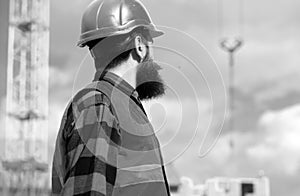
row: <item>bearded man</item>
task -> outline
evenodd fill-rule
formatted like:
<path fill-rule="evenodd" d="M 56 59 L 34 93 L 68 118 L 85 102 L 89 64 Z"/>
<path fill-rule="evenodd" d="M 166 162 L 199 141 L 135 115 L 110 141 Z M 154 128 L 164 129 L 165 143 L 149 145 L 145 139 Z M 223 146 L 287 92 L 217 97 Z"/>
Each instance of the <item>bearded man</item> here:
<path fill-rule="evenodd" d="M 89 5 L 82 18 L 82 33 L 78 45 L 82 47 L 87 46 L 95 62 L 96 72 L 93 82 L 77 93 L 72 99 L 65 110 L 57 138 L 53 162 L 52 177 L 52 194 L 56 195 L 131 196 L 165 196 L 170 195 L 169 187 L 166 176 L 159 142 L 149 121 L 141 101 L 154 98 L 164 94 L 165 87 L 159 74 L 160 66 L 153 61 L 152 49 L 153 39 L 163 34 L 153 24 L 147 11 L 139 0 L 96 0 Z"/>

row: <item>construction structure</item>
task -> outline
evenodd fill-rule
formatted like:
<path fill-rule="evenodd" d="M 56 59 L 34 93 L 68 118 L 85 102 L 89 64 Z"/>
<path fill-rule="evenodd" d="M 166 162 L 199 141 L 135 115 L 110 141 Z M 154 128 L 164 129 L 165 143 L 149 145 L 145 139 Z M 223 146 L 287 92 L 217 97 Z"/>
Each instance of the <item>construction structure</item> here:
<path fill-rule="evenodd" d="M 234 121 L 234 117 L 235 103 L 234 105 L 235 97 L 235 80 L 234 82 L 235 76 L 235 67 L 234 55 L 243 44 L 243 40 L 236 38 L 224 38 L 224 39 L 220 41 L 220 46 L 223 50 L 229 54 L 229 75 L 228 88 L 227 92 L 228 92 L 228 118 L 228 130 L 230 131 L 234 131 L 235 129 Z M 230 148 L 234 148 L 234 143 L 231 137 L 229 142 Z"/>
<path fill-rule="evenodd" d="M 228 105 L 227 110 L 226 120 L 227 128 L 227 134 L 229 135 L 229 139 L 228 143 L 231 150 L 233 152 L 235 145 L 233 138 L 231 136 L 231 132 L 236 131 L 235 122 L 235 94 L 235 55 L 238 50 L 243 46 L 244 42 L 243 38 L 244 36 L 244 0 L 229 0 L 231 1 L 218 0 L 218 17 L 218 35 L 220 38 L 219 45 L 221 49 L 228 53 L 229 60 L 228 63 L 229 65 L 227 91 L 228 98 L 227 105 Z"/>
<path fill-rule="evenodd" d="M 194 184 L 192 180 L 188 178 L 181 178 L 181 187 L 176 193 L 172 193 L 172 196 L 251 196 L 270 196 L 270 185 L 269 178 L 264 176 L 260 176 L 256 178 L 233 178 L 219 177 L 213 178 L 206 180 L 204 184 Z"/>
<path fill-rule="evenodd" d="M 254 196 L 270 196 L 270 186 L 269 179 L 266 177 L 262 176 L 258 178 L 215 178 L 207 180 L 205 186 L 203 195 L 212 196 L 245 196 L 249 195 Z"/>
<path fill-rule="evenodd" d="M 4 171 L 1 177 L 5 183 L 0 184 L 0 195 L 20 195 L 24 196 L 49 195 L 49 190 L 50 186 L 49 177 L 48 144 L 48 95 L 49 49 L 49 0 L 10 0 L 9 12 L 8 51 L 7 74 L 7 92 L 6 115 L 5 146 L 2 167 Z"/>

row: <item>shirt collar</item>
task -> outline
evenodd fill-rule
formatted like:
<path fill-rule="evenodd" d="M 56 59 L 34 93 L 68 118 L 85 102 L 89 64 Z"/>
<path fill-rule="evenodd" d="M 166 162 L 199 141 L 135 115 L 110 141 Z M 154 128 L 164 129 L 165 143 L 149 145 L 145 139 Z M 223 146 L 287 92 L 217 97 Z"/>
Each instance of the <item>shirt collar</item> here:
<path fill-rule="evenodd" d="M 94 81 L 98 81 L 103 80 L 108 82 L 120 90 L 128 96 L 132 96 L 136 99 L 139 99 L 137 91 L 127 82 L 123 79 L 117 75 L 111 72 L 107 71 L 97 71 L 94 78 Z"/>

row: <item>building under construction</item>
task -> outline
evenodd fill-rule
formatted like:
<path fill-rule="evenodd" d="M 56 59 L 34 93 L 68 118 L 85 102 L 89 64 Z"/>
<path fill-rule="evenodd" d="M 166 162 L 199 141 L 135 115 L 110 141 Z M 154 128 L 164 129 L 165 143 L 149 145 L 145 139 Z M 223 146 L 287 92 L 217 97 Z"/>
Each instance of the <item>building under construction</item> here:
<path fill-rule="evenodd" d="M 207 179 L 204 184 L 194 184 L 192 180 L 188 178 L 181 178 L 181 184 L 179 188 L 171 194 L 174 196 L 248 196 L 270 196 L 270 185 L 269 178 L 264 176 L 260 176 L 256 178 L 238 178 L 218 177 Z"/>
<path fill-rule="evenodd" d="M 4 152 L 1 163 L 1 174 L 0 195 L 23 195 L 21 196 L 49 195 L 50 186 L 48 152 L 48 80 L 49 58 L 49 0 L 9 0 L 9 15 L 7 71 L 7 92 L 6 115 L 6 122 Z"/>

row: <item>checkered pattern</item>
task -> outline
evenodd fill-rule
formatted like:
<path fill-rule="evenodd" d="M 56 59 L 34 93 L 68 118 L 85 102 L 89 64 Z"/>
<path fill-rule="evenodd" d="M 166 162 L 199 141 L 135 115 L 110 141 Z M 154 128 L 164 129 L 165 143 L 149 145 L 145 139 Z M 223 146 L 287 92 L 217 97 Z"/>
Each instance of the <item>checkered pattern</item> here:
<path fill-rule="evenodd" d="M 154 195 L 161 196 L 165 196 L 170 195 L 158 141 L 148 120 L 139 99 L 134 94 L 134 89 L 127 83 L 116 76 L 110 74 L 110 81 L 97 81 L 92 83 L 75 95 L 75 96 L 66 108 L 62 120 L 57 138 L 52 171 L 52 195 L 77 196 L 132 196 L 137 195 L 150 196 Z M 153 133 L 149 135 L 138 135 L 132 133 Z M 122 83 L 116 86 L 114 82 L 120 80 Z M 112 99 L 112 91 L 114 91 L 116 99 Z M 132 109 L 127 111 L 126 104 Z M 140 125 L 135 122 L 142 122 Z"/>
<path fill-rule="evenodd" d="M 78 94 L 68 106 L 63 117 L 56 146 L 56 151 L 54 156 L 52 178 L 52 189 L 53 195 L 93 195 L 98 196 L 107 195 L 111 195 L 115 183 L 117 167 L 116 159 L 120 142 L 120 137 L 118 125 L 116 119 L 112 113 L 109 101 L 105 96 L 99 92 L 91 91 L 86 90 Z M 80 95 L 85 95 L 81 98 L 76 100 Z"/>

